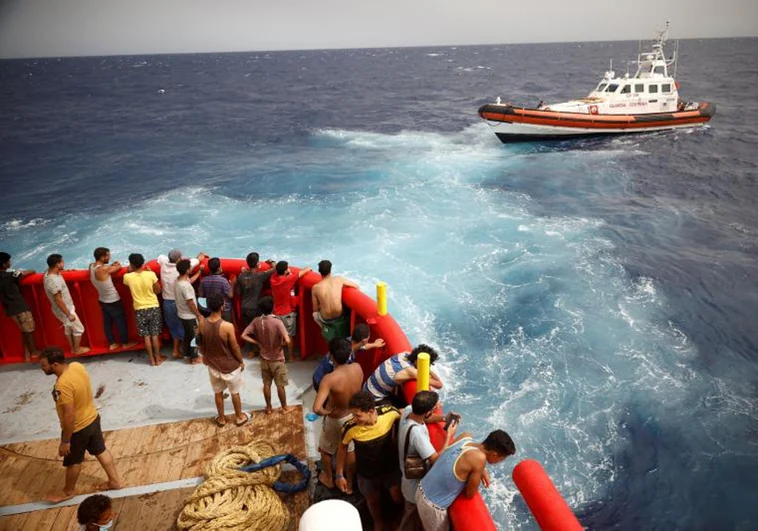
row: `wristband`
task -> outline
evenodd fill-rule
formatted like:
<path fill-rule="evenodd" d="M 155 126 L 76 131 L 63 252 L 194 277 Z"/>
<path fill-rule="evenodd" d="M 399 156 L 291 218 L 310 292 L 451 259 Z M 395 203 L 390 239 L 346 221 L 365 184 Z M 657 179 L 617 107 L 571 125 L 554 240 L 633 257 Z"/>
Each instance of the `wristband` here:
<path fill-rule="evenodd" d="M 71 441 L 69 440 L 62 440 L 60 441 L 64 444 L 70 444 Z"/>
<path fill-rule="evenodd" d="M 344 479 L 345 477 L 344 475 L 336 474 L 335 477 L 335 479 Z"/>

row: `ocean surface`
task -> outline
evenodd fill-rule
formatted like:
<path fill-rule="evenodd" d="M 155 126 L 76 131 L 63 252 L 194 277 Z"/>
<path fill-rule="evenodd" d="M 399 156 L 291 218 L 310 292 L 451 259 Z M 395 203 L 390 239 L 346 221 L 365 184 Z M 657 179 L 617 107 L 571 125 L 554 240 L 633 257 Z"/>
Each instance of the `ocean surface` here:
<path fill-rule="evenodd" d="M 548 144 L 502 145 L 475 113 L 480 105 L 496 98 L 531 105 L 585 95 L 598 82 L 612 57 L 617 70 L 638 51 L 635 42 L 54 59 L 0 61 L 0 244 L 18 266 L 42 270 L 46 255 L 61 251 L 69 268 L 85 267 L 95 246 L 107 246 L 123 263 L 131 251 L 153 256 L 173 248 L 241 258 L 251 251 L 304 266 L 329 257 L 338 273 L 357 280 L 369 294 L 378 279 L 389 284 L 390 310 L 414 342 L 437 346 L 447 387 L 444 404 L 463 413 L 465 428 L 481 437 L 496 427 L 506 429 L 516 441 L 518 456 L 493 469 L 494 483 L 485 496 L 501 529 L 537 529 L 509 475 L 523 457 L 540 460 L 585 526 L 594 529 L 755 529 L 758 525 L 758 214 L 758 105 L 758 39 L 682 41 L 678 77 L 683 98 L 715 102 L 718 114 L 706 128 L 639 136 Z"/>

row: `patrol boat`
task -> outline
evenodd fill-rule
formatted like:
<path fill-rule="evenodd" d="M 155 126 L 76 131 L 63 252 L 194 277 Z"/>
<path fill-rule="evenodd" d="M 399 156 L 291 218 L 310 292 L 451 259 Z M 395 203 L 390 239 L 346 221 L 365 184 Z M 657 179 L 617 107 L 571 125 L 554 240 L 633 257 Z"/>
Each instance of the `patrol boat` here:
<path fill-rule="evenodd" d="M 496 102 L 483 105 L 478 112 L 493 128 L 496 135 L 504 143 L 535 140 L 560 139 L 583 136 L 634 133 L 701 126 L 707 123 L 715 113 L 715 107 L 712 103 L 683 101 L 679 95 L 680 84 L 675 80 L 678 50 L 667 60 L 663 49 L 667 40 L 669 25 L 667 20 L 665 29 L 658 32 L 658 37 L 653 43 L 650 51 L 637 53 L 637 72 L 631 77 L 629 72 L 618 78 L 611 66 L 597 86 L 587 97 L 556 104 L 540 104 L 535 108 L 520 107 L 504 102 L 498 97 Z"/>

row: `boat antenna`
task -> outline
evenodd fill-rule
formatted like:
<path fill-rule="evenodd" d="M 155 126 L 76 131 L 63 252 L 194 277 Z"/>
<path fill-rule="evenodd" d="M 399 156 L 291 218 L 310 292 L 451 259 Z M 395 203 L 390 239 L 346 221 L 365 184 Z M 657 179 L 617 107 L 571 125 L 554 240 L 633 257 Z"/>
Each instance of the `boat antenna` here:
<path fill-rule="evenodd" d="M 678 64 L 679 50 L 679 43 L 680 43 L 679 39 L 677 39 L 676 44 L 676 46 L 674 54 L 674 78 L 676 79 L 677 68 Z"/>

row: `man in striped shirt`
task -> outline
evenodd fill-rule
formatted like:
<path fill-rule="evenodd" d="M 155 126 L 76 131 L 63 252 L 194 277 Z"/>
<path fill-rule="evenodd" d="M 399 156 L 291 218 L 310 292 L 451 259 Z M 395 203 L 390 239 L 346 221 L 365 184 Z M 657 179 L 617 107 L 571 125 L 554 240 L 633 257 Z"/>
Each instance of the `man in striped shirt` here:
<path fill-rule="evenodd" d="M 421 344 L 409 353 L 402 353 L 392 356 L 383 362 L 366 381 L 364 389 L 372 394 L 376 401 L 388 401 L 401 407 L 405 405 L 403 400 L 397 397 L 396 388 L 405 382 L 417 379 L 417 358 L 420 353 L 425 352 L 430 355 L 430 363 L 434 364 L 439 356 L 435 349 L 425 344 Z M 444 386 L 436 373 L 430 372 L 430 388 L 435 389 L 440 389 Z"/>

